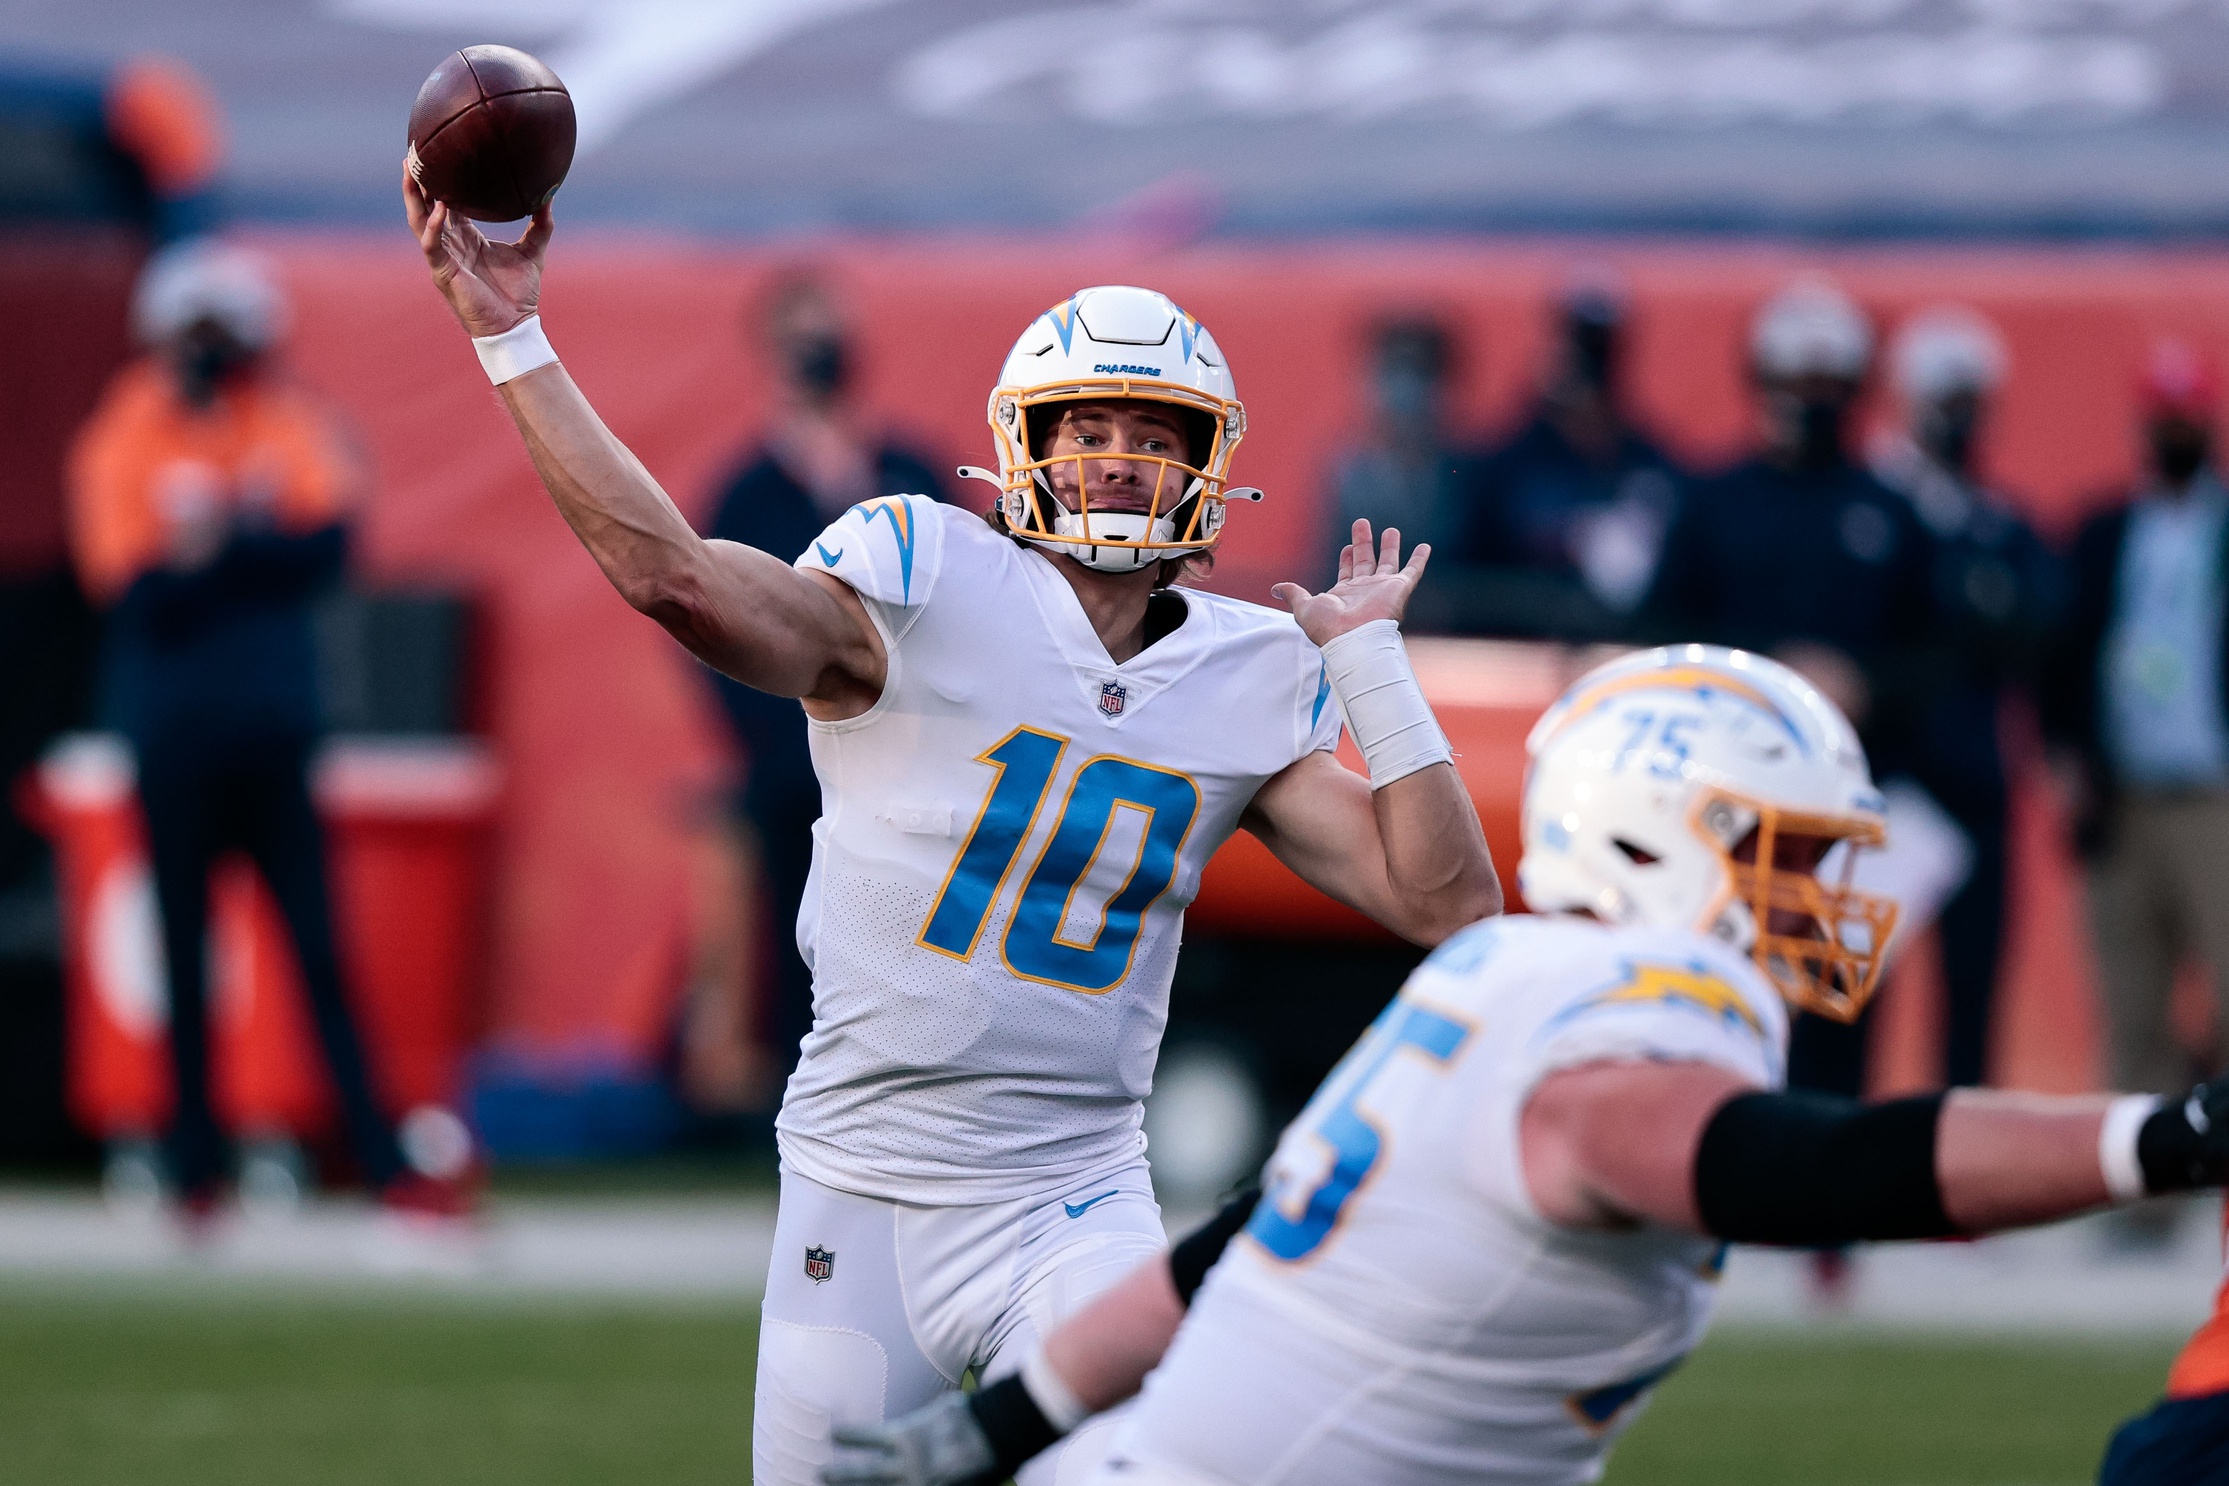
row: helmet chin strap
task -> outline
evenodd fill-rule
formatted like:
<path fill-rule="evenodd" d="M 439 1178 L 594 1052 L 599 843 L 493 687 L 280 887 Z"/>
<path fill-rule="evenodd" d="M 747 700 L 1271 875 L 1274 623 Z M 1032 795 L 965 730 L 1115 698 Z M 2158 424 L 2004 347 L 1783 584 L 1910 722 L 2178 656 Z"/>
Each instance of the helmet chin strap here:
<path fill-rule="evenodd" d="M 1096 571 L 1127 572 L 1149 567 L 1183 552 L 1171 552 L 1164 546 L 1140 546 L 1144 543 L 1163 544 L 1174 543 L 1176 523 L 1173 515 L 1152 517 L 1142 512 L 1093 512 L 1085 516 L 1071 511 L 1060 501 L 1041 469 L 1031 475 L 1037 496 L 1054 511 L 1052 536 L 1036 535 L 1027 530 L 1015 530 L 1012 534 L 1044 551 L 1064 553 Z M 962 478 L 977 479 L 1000 486 L 1003 497 L 1021 498 L 1014 492 L 1007 492 L 999 476 L 980 466 L 960 466 L 957 472 Z M 1186 493 L 1187 501 L 1195 496 L 1205 482 L 1195 477 Z M 1246 492 L 1251 498 L 1259 499 L 1259 492 Z"/>
<path fill-rule="evenodd" d="M 1150 518 L 1143 513 L 1093 513 L 1081 516 L 1063 511 L 1054 518 L 1055 533 L 1072 541 L 1048 544 L 1040 539 L 1036 545 L 1060 547 L 1086 566 L 1100 571 L 1125 572 L 1153 565 L 1168 555 L 1164 551 L 1134 544 L 1145 542 L 1164 543 L 1173 540 L 1175 523 L 1169 518 Z M 1111 538 L 1111 545 L 1079 545 L 1075 539 Z"/>

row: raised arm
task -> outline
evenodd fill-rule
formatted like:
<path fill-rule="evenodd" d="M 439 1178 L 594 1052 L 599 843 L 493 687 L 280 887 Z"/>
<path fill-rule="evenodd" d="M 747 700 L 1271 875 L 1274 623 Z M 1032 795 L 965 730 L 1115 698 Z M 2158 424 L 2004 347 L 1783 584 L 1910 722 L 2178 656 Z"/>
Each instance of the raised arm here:
<path fill-rule="evenodd" d="M 1328 752 L 1313 752 L 1285 769 L 1258 792 L 1242 823 L 1303 880 L 1418 944 L 1433 945 L 1469 923 L 1501 911 L 1503 893 L 1475 810 L 1402 653 L 1397 626 L 1428 560 L 1430 547 L 1419 545 L 1404 568 L 1399 559 L 1399 531 L 1388 529 L 1377 546 L 1366 521 L 1356 521 L 1334 588 L 1316 595 L 1290 583 L 1277 587 L 1310 639 L 1322 647 L 1377 784 L 1352 772 Z"/>
<path fill-rule="evenodd" d="M 659 622 L 699 659 L 750 687 L 803 700 L 812 714 L 833 720 L 864 712 L 879 696 L 888 664 L 879 636 L 849 585 L 823 574 L 805 574 L 774 556 L 741 545 L 701 539 L 637 457 L 607 428 L 560 363 L 552 361 L 501 382 L 500 391 L 546 489 L 581 542 L 628 604 Z M 438 287 L 468 333 L 477 339 L 513 332 L 537 314 L 542 266 L 554 227 L 546 204 L 517 244 L 491 243 L 472 223 L 427 200 L 406 172 L 402 183 L 407 215 Z"/>

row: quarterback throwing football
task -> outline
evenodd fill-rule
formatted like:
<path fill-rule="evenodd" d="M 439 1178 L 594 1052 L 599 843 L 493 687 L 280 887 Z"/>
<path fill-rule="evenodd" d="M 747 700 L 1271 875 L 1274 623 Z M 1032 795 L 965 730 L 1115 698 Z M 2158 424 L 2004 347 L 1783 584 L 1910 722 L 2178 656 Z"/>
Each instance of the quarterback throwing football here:
<path fill-rule="evenodd" d="M 620 593 L 704 661 L 749 686 L 802 699 L 826 803 L 798 939 L 815 981 L 815 1019 L 778 1120 L 783 1182 L 758 1369 L 754 1457 L 759 1482 L 807 1482 L 830 1457 L 831 1428 L 903 1414 L 956 1387 L 970 1368 L 996 1379 L 1068 1315 L 1164 1245 L 1140 1132 L 1185 908 L 1212 853 L 1242 825 L 1315 886 L 1425 945 L 1499 908 L 1500 891 L 1477 819 L 1404 655 L 1396 626 L 1426 558 L 1358 522 L 1336 586 L 1321 595 L 1281 584 L 1290 614 L 1168 585 L 1221 535 L 1230 468 L 1246 424 L 1222 350 L 1198 322 L 1157 292 L 1117 286 L 1084 290 L 1033 321 L 1012 351 L 989 408 L 999 494 L 990 522 L 913 496 L 867 502 L 838 519 L 795 563 L 697 536 L 639 461 L 607 430 L 550 349 L 535 311 L 551 224 L 546 208 L 517 245 L 493 244 L 405 181 L 406 207 L 437 283 L 474 341 L 559 509 Z M 1343 715 L 1370 770 L 1365 781 L 1332 756 Z"/>

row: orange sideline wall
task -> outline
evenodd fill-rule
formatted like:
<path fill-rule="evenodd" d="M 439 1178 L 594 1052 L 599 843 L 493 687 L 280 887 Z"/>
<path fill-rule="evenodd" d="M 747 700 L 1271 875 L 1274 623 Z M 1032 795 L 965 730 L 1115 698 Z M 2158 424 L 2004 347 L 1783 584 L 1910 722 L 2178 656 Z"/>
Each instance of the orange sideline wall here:
<path fill-rule="evenodd" d="M 744 333 L 749 305 L 770 274 L 809 263 L 824 269 L 854 310 L 865 407 L 946 465 L 988 456 L 983 406 L 1007 346 L 1032 316 L 1089 282 L 1140 281 L 1165 290 L 1209 324 L 1231 358 L 1251 426 L 1235 470 L 1270 499 L 1235 511 L 1214 586 L 1257 599 L 1279 578 L 1319 579 L 1324 472 L 1363 417 L 1361 359 L 1371 322 L 1390 311 L 1442 313 L 1466 351 L 1456 409 L 1464 431 L 1483 436 L 1520 411 L 1549 325 L 1544 306 L 1575 262 L 1610 263 L 1628 278 L 1636 302 L 1630 374 L 1635 409 L 1678 453 L 1704 464 L 1736 454 L 1752 426 L 1739 355 L 1748 315 L 1760 298 L 1799 272 L 1830 272 L 1885 323 L 1941 299 L 1977 304 L 2007 332 L 2014 368 L 1988 441 L 1992 470 L 2054 535 L 2133 471 L 2131 378 L 2147 337 L 2172 332 L 2229 351 L 2229 255 L 2118 250 L 1869 250 L 1826 254 L 1758 245 L 1334 244 L 1205 247 L 1161 254 L 1091 242 L 846 242 L 775 250 L 569 234 L 560 228 L 543 302 L 551 339 L 610 424 L 695 518 L 769 407 L 770 383 Z M 490 1045 L 530 1061 L 645 1060 L 665 1031 L 688 940 L 690 832 L 727 765 L 726 742 L 692 661 L 614 595 L 543 497 L 508 419 L 399 226 L 390 237 L 285 235 L 267 238 L 296 295 L 295 365 L 353 415 L 377 466 L 377 494 L 365 523 L 367 568 L 383 580 L 453 582 L 481 597 L 490 625 L 490 720 L 506 766 L 487 1023 Z M 2000 1047 L 2001 1071 L 2035 1087 L 2079 1087 L 2092 1077 L 2093 1034 L 2078 904 L 2039 794 L 2024 792 L 2013 964 L 2015 1016 Z M 1914 1012 L 1891 1018 L 1907 1074 L 1928 1035 Z"/>

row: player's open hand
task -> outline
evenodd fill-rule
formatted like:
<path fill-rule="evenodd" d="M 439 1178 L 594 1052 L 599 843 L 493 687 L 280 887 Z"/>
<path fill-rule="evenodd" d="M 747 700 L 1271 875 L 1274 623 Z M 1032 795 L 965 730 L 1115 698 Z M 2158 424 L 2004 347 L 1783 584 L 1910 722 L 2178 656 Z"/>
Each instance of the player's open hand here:
<path fill-rule="evenodd" d="M 1296 583 L 1280 583 L 1272 591 L 1273 596 L 1287 603 L 1309 640 L 1320 646 L 1363 625 L 1379 619 L 1400 620 L 1429 560 L 1430 545 L 1418 544 L 1404 567 L 1400 559 L 1400 534 L 1396 528 L 1387 528 L 1380 543 L 1374 544 L 1369 521 L 1357 519 L 1353 525 L 1350 544 L 1342 550 L 1337 583 L 1326 591 L 1313 595 Z"/>
<path fill-rule="evenodd" d="M 453 213 L 444 202 L 430 201 L 406 169 L 402 180 L 406 214 L 440 290 L 467 331 L 476 338 L 506 332 L 537 312 L 543 260 L 554 229 L 550 205 L 544 202 L 517 243 L 490 242 L 475 223 Z"/>

